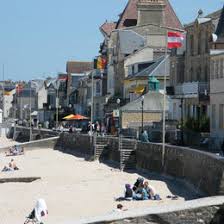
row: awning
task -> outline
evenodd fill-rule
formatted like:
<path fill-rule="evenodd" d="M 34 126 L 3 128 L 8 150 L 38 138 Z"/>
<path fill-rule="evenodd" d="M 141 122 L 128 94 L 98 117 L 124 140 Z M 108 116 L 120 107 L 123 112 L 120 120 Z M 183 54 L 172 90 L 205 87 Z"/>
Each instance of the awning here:
<path fill-rule="evenodd" d="M 139 85 L 135 87 L 132 87 L 129 91 L 129 93 L 133 93 L 138 94 L 140 95 L 144 93 L 143 92 L 145 91 L 145 86 L 143 85 Z"/>
<path fill-rule="evenodd" d="M 78 114 L 74 115 L 70 115 L 62 119 L 69 120 L 86 120 L 90 119 L 86 117 Z"/>
<path fill-rule="evenodd" d="M 62 119 L 67 120 L 75 116 L 74 114 L 71 114 L 67 116 Z"/>

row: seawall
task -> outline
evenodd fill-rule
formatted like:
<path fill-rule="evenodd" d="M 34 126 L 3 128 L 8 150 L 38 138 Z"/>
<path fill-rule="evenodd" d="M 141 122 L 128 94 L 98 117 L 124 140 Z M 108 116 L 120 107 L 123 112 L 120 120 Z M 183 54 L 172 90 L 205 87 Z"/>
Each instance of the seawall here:
<path fill-rule="evenodd" d="M 168 145 L 165 146 L 164 163 L 164 167 L 162 164 L 162 144 L 156 144 L 137 142 L 136 145 L 136 150 L 134 154 L 136 162 L 136 169 L 145 170 L 151 172 L 155 172 L 160 174 L 179 178 L 194 186 L 199 191 L 203 192 L 205 195 L 209 196 L 224 195 L 224 180 L 223 176 L 224 166 L 224 159 L 213 154 L 199 151 L 193 149 Z M 67 133 L 62 133 L 57 141 L 56 148 L 64 152 L 74 154 L 78 153 L 89 156 L 94 156 L 94 141 L 91 142 L 91 137 L 87 135 L 79 135 Z M 105 158 L 116 163 L 120 163 L 120 153 L 118 145 L 119 139 L 111 137 L 105 137 L 107 144 Z M 127 140 L 133 145 L 134 140 Z M 102 138 L 101 136 L 96 138 Z"/>

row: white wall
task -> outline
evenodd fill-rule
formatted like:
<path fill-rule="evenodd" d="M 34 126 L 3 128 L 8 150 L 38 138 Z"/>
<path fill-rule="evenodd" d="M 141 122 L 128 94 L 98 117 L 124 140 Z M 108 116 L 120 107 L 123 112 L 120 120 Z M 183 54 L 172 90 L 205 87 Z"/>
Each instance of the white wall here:
<path fill-rule="evenodd" d="M 47 90 L 43 84 L 42 88 L 38 91 L 37 97 L 38 95 L 38 101 L 37 99 L 38 103 L 37 101 L 38 105 L 38 110 L 44 109 L 43 108 L 43 104 L 46 103 L 47 103 Z"/>
<path fill-rule="evenodd" d="M 128 75 L 128 66 L 132 64 L 151 61 L 153 60 L 153 49 L 152 49 L 148 47 L 146 48 L 145 48 L 128 57 L 127 58 L 124 63 L 125 75 L 126 78 Z"/>
<path fill-rule="evenodd" d="M 0 110 L 0 124 L 2 124 L 3 120 L 2 114 L 2 110 Z"/>
<path fill-rule="evenodd" d="M 8 118 L 10 114 L 10 110 L 12 107 L 13 95 L 14 95 L 16 91 L 15 89 L 11 91 L 9 96 L 5 95 L 4 98 L 4 117 L 7 118 Z"/>

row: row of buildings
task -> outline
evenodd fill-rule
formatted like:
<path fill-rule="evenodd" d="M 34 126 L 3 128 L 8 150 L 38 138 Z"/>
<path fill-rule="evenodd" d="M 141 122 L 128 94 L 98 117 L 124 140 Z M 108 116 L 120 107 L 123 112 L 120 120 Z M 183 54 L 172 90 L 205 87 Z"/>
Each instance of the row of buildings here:
<path fill-rule="evenodd" d="M 126 6 L 116 22 L 105 21 L 99 29 L 103 37 L 95 62 L 89 62 L 71 61 L 67 62 L 65 74 L 59 74 L 55 79 L 38 80 L 25 84 L 25 88 L 21 92 L 12 87 L 11 96 L 5 96 L 4 117 L 15 116 L 22 120 L 30 106 L 28 101 L 32 98 L 32 113 L 40 122 L 53 121 L 57 120 L 56 111 L 59 117 L 67 113 L 78 113 L 89 117 L 93 116 L 94 120 L 104 122 L 109 129 L 120 126 L 124 128 L 134 128 L 142 126 L 142 117 L 145 126 L 162 120 L 164 91 L 165 90 L 167 103 L 166 114 L 167 119 L 179 121 L 184 120 L 187 127 L 200 131 L 211 131 L 211 135 L 219 145 L 224 139 L 224 94 L 223 90 L 224 80 L 224 12 L 223 8 L 209 15 L 204 15 L 202 9 L 191 24 L 182 25 L 168 0 L 129 0 Z M 182 48 L 175 50 L 169 50 L 166 56 L 167 35 L 168 31 L 184 33 L 185 37 Z M 98 61 L 104 61 L 104 66 L 98 66 Z M 11 106 L 7 106 L 6 100 L 11 101 Z M 166 78 L 167 88 L 164 89 L 164 82 Z M 145 98 L 140 97 L 145 94 Z"/>

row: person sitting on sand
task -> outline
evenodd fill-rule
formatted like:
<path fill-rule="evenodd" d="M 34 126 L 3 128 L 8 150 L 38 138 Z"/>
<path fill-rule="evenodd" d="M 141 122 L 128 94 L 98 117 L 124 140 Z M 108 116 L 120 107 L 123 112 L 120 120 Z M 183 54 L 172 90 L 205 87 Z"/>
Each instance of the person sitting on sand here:
<path fill-rule="evenodd" d="M 155 188 L 153 186 L 149 185 L 150 184 L 146 181 L 145 183 L 144 181 L 144 189 L 147 193 L 149 197 L 149 199 L 156 200 L 161 200 L 160 196 L 156 193 Z"/>
<path fill-rule="evenodd" d="M 133 191 L 136 192 L 139 187 L 143 185 L 144 182 L 144 178 L 140 177 L 136 180 L 136 181 L 133 187 Z"/>
<path fill-rule="evenodd" d="M 10 148 L 9 151 L 10 152 L 6 152 L 6 156 L 12 156 L 23 155 L 24 153 L 24 148 L 20 146 L 14 146 Z"/>
<path fill-rule="evenodd" d="M 131 185 L 130 184 L 126 184 L 125 187 L 125 199 L 128 200 L 132 200 L 133 196 L 133 192 L 131 188 Z"/>
<path fill-rule="evenodd" d="M 15 171 L 13 169 L 7 166 L 3 166 L 5 167 L 2 169 L 2 172 L 6 172 Z"/>
<path fill-rule="evenodd" d="M 14 160 L 15 159 L 11 159 L 10 163 L 9 164 L 9 168 L 11 168 L 13 170 L 19 170 L 19 169 L 16 164 Z"/>

